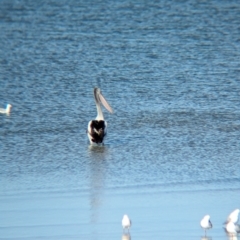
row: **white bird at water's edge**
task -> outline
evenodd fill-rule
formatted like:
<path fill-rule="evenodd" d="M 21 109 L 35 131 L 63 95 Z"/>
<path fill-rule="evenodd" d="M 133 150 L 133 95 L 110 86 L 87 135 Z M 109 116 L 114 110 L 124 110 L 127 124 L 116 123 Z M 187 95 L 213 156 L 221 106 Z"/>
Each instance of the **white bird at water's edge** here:
<path fill-rule="evenodd" d="M 230 213 L 227 219 L 226 223 L 231 222 L 235 223 L 234 224 L 238 222 L 238 219 L 240 210 L 239 209 L 235 209 L 234 211 Z"/>
<path fill-rule="evenodd" d="M 107 130 L 107 123 L 104 119 L 100 103 L 101 104 L 111 113 L 113 113 L 112 109 L 106 100 L 103 96 L 100 89 L 98 88 L 94 88 L 94 96 L 96 104 L 97 112 L 97 116 L 95 120 L 91 120 L 88 124 L 88 128 L 87 132 L 89 140 L 91 144 L 99 144 L 103 143 L 104 137 L 106 136 Z"/>
<path fill-rule="evenodd" d="M 200 223 L 201 227 L 205 230 L 205 235 L 206 237 L 206 232 L 208 229 L 212 228 L 212 224 L 210 220 L 210 216 L 209 215 L 205 215 L 201 221 Z"/>
<path fill-rule="evenodd" d="M 240 227 L 239 225 L 234 223 L 234 222 L 231 221 L 226 224 L 226 228 L 225 229 L 228 234 L 232 236 L 236 236 L 240 231 Z"/>
<path fill-rule="evenodd" d="M 129 233 L 129 230 L 131 226 L 132 223 L 131 222 L 130 217 L 129 219 L 128 215 L 124 214 L 126 215 L 123 216 L 122 223 L 123 230 L 127 229 Z"/>
<path fill-rule="evenodd" d="M 11 109 L 12 105 L 11 104 L 7 104 L 5 110 L 4 108 L 0 108 L 0 113 L 7 114 L 7 115 L 10 114 Z"/>

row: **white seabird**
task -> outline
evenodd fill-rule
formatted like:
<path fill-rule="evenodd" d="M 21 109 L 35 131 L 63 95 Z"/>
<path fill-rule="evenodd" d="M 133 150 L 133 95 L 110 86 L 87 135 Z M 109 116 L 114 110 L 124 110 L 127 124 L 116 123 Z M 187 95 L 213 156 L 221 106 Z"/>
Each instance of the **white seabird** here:
<path fill-rule="evenodd" d="M 7 104 L 5 110 L 4 108 L 0 108 L 0 113 L 7 114 L 7 115 L 10 114 L 11 109 L 12 105 L 11 104 Z"/>
<path fill-rule="evenodd" d="M 239 209 L 235 209 L 234 211 L 230 213 L 227 219 L 226 223 L 231 222 L 235 223 L 234 224 L 238 222 L 238 219 L 240 210 Z"/>
<path fill-rule="evenodd" d="M 239 232 L 240 234 L 240 226 L 238 224 L 234 224 L 234 222 L 230 221 L 226 224 L 226 228 L 225 229 L 228 234 L 232 236 L 236 236 Z"/>
<path fill-rule="evenodd" d="M 211 228 L 212 228 L 212 224 L 210 220 L 210 216 L 209 215 L 205 215 L 201 221 L 200 222 L 200 226 L 204 229 L 205 233 L 205 237 L 206 235 L 206 231 Z"/>
<path fill-rule="evenodd" d="M 132 223 L 131 222 L 130 217 L 129 219 L 128 215 L 125 214 L 123 217 L 122 222 L 123 232 L 126 228 L 128 231 L 128 233 L 131 226 Z"/>

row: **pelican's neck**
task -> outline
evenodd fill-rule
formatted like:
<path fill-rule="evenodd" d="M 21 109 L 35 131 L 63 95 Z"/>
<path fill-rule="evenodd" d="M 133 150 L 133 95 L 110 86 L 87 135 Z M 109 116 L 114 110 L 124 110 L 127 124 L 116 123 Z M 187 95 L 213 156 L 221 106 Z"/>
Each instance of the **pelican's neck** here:
<path fill-rule="evenodd" d="M 101 108 L 100 101 L 98 94 L 99 94 L 97 91 L 97 89 L 94 89 L 94 95 L 97 111 L 97 115 L 96 120 L 104 120 L 103 113 Z"/>
<path fill-rule="evenodd" d="M 96 120 L 104 120 L 103 113 L 99 102 L 96 102 L 97 114 Z"/>

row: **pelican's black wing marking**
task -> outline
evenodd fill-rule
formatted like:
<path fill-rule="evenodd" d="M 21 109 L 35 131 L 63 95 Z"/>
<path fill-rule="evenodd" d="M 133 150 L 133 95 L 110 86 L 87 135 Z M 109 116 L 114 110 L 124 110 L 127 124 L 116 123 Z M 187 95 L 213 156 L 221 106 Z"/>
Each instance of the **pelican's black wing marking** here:
<path fill-rule="evenodd" d="M 91 140 L 96 143 L 102 143 L 103 139 L 105 135 L 105 124 L 103 120 L 92 120 L 90 126 L 91 131 L 89 133 L 91 136 Z"/>

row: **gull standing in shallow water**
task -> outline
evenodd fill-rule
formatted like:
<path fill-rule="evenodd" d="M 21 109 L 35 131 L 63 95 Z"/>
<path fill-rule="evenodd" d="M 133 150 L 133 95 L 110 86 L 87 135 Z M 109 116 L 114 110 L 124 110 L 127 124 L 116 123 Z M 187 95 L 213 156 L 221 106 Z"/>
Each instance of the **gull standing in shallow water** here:
<path fill-rule="evenodd" d="M 234 224 L 238 222 L 238 219 L 240 210 L 239 209 L 235 209 L 234 211 L 230 213 L 227 219 L 226 223 L 231 222 L 235 223 Z"/>
<path fill-rule="evenodd" d="M 226 224 L 226 228 L 225 229 L 228 234 L 233 237 L 234 236 L 236 236 L 240 231 L 240 226 L 237 224 L 235 224 L 231 221 Z"/>
<path fill-rule="evenodd" d="M 11 104 L 7 104 L 5 110 L 4 108 L 0 108 L 0 113 L 6 114 L 9 115 L 11 110 L 12 105 Z"/>
<path fill-rule="evenodd" d="M 230 213 L 225 223 L 225 229 L 227 233 L 228 233 L 232 240 L 234 236 L 235 238 L 239 232 L 240 234 L 240 226 L 238 223 L 237 225 L 239 214 L 240 209 L 239 211 L 239 209 L 235 209 L 234 211 Z"/>
<path fill-rule="evenodd" d="M 106 136 L 107 130 L 107 123 L 104 119 L 100 103 L 101 104 L 111 113 L 113 113 L 112 109 L 106 100 L 103 96 L 100 89 L 98 88 L 94 88 L 94 96 L 96 104 L 97 112 L 97 116 L 95 120 L 91 120 L 88 124 L 88 128 L 87 132 L 89 140 L 91 144 L 99 144 L 103 143 L 104 137 Z"/>
<path fill-rule="evenodd" d="M 207 229 L 208 229 L 212 228 L 212 224 L 210 220 L 210 216 L 209 215 L 205 215 L 201 221 L 200 223 L 201 227 L 205 230 L 205 235 L 206 237 L 206 233 Z"/>
<path fill-rule="evenodd" d="M 123 217 L 122 222 L 123 232 L 126 228 L 128 231 L 128 233 L 131 226 L 131 221 L 129 217 L 125 214 Z"/>

